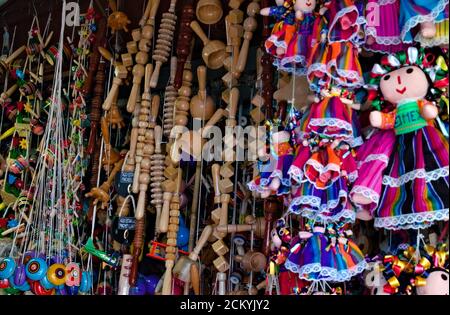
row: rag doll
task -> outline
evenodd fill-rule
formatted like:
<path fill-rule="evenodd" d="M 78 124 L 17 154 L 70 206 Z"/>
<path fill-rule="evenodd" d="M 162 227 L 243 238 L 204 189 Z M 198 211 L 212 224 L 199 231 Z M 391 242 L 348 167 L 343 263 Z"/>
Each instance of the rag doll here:
<path fill-rule="evenodd" d="M 311 43 L 312 39 L 313 27 L 315 20 L 315 16 L 314 12 L 316 5 L 316 0 L 296 0 L 294 5 L 296 20 L 296 31 L 288 46 L 286 55 L 280 63 L 279 70 L 286 71 L 298 75 L 302 75 L 306 74 L 308 57 L 311 49 Z"/>
<path fill-rule="evenodd" d="M 375 227 L 393 230 L 402 229 L 418 229 L 427 227 L 437 221 L 448 220 L 448 179 L 449 159 L 448 142 L 434 124 L 438 111 L 435 105 L 427 100 L 429 93 L 438 89 L 433 83 L 434 64 L 430 61 L 431 55 L 425 55 L 424 51 L 411 47 L 405 52 L 383 57 L 381 64 L 376 64 L 371 72 L 370 97 L 376 106 L 383 102 L 387 102 L 397 106 L 393 111 L 386 113 L 376 110 L 370 114 L 371 126 L 391 132 L 369 139 L 364 145 L 369 150 L 373 150 L 374 157 L 364 153 L 360 162 L 364 164 L 379 154 L 377 163 L 387 164 L 383 173 L 379 172 L 374 175 L 370 174 L 372 184 L 366 183 L 364 177 L 359 177 L 355 183 L 355 190 L 351 197 L 355 203 L 363 207 L 369 205 L 375 217 Z M 387 160 L 392 140 L 392 130 L 396 134 L 392 152 Z M 380 138 L 384 138 L 383 143 L 387 148 L 377 149 L 377 143 L 381 145 Z M 366 194 L 361 187 L 367 187 Z M 380 181 L 382 185 L 381 193 L 379 187 Z"/>
<path fill-rule="evenodd" d="M 276 6 L 264 8 L 260 10 L 260 15 L 274 17 L 277 21 L 273 27 L 271 36 L 265 41 L 265 47 L 268 53 L 276 57 L 275 65 L 282 63 L 283 58 L 285 58 L 288 47 L 296 31 L 295 13 L 294 4 L 295 0 L 276 0 Z"/>
<path fill-rule="evenodd" d="M 271 137 L 271 153 L 268 157 L 268 161 L 262 164 L 260 171 L 260 175 L 248 184 L 249 190 L 261 192 L 261 198 L 268 198 L 274 191 L 276 195 L 284 195 L 290 193 L 291 181 L 288 172 L 294 157 L 294 152 L 290 142 L 290 133 L 285 130 L 272 132 Z"/>
<path fill-rule="evenodd" d="M 334 222 L 344 219 L 349 222 L 353 222 L 355 218 L 355 212 L 348 198 L 348 185 L 357 178 L 357 170 L 353 148 L 361 144 L 361 138 L 358 133 L 358 123 L 357 118 L 352 108 L 351 93 L 333 87 L 330 91 L 322 91 L 323 99 L 313 104 L 310 109 L 304 116 L 300 129 L 296 131 L 298 135 L 296 140 L 298 144 L 295 158 L 288 172 L 292 179 L 298 186 L 292 193 L 292 199 L 288 211 L 321 222 Z"/>

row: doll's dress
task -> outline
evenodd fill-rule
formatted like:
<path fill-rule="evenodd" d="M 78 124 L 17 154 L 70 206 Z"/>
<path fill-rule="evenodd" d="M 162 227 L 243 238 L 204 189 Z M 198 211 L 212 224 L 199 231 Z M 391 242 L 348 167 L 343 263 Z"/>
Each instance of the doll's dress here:
<path fill-rule="evenodd" d="M 313 13 L 308 13 L 304 15 L 303 20 L 299 21 L 297 19 L 297 30 L 291 40 L 288 46 L 285 57 L 279 62 L 278 69 L 284 71 L 298 75 L 304 75 L 306 74 L 308 58 L 311 50 L 311 44 L 314 22 L 315 24 L 315 17 Z"/>
<path fill-rule="evenodd" d="M 336 274 L 335 264 L 336 266 L 335 256 L 329 246 L 330 241 L 325 234 L 325 228 L 315 227 L 313 234 L 307 241 L 305 245 L 298 248 L 297 250 L 291 251 L 285 263 L 286 269 L 298 274 L 299 278 L 310 281 L 321 280 L 330 281 L 334 281 Z M 295 249 L 296 245 L 291 248 Z"/>
<path fill-rule="evenodd" d="M 273 155 L 277 157 L 276 168 L 269 177 L 270 182 L 276 177 L 280 179 L 281 184 L 277 191 L 277 195 L 284 195 L 290 193 L 291 182 L 290 175 L 287 173 L 293 161 L 294 157 L 293 150 L 289 143 L 290 142 L 284 142 L 277 145 L 274 145 L 276 153 L 277 154 Z"/>
<path fill-rule="evenodd" d="M 357 149 L 357 155 L 358 174 L 364 175 L 358 177 L 355 181 L 350 194 L 350 198 L 357 207 L 368 211 L 371 213 L 376 209 L 379 203 L 382 187 L 382 180 L 383 174 L 388 164 L 389 160 L 394 148 L 395 140 L 395 134 L 393 130 L 380 130 Z M 366 205 L 361 205 L 352 199 L 355 194 L 361 194 L 372 201 L 371 203 Z"/>
<path fill-rule="evenodd" d="M 368 266 L 363 254 L 357 244 L 356 244 L 350 239 L 346 239 L 345 238 L 346 242 L 341 242 L 342 238 L 340 238 L 336 245 L 336 252 L 335 250 L 337 276 L 336 281 L 341 282 L 348 281 L 353 277 L 363 272 Z"/>
<path fill-rule="evenodd" d="M 414 39 L 414 34 L 413 29 L 421 23 L 428 22 L 438 23 L 442 22 L 446 19 L 445 10 L 449 3 L 449 0 L 402 0 L 400 3 L 400 12 L 399 21 L 402 41 L 406 43 L 412 43 Z"/>
<path fill-rule="evenodd" d="M 341 220 L 355 222 L 355 212 L 348 199 L 348 185 L 357 178 L 357 166 L 351 148 L 360 144 L 362 140 L 358 133 L 354 134 L 357 129 L 357 118 L 350 106 L 343 103 L 339 96 L 326 97 L 321 101 L 313 104 L 301 122 L 302 133 L 298 140 L 298 145 L 295 158 L 288 172 L 293 182 L 299 185 L 298 189 L 292 194 L 292 199 L 289 206 L 288 211 L 321 222 L 335 222 Z M 349 149 L 340 149 L 338 144 L 333 150 L 331 146 L 334 140 L 349 144 Z"/>
<path fill-rule="evenodd" d="M 427 227 L 437 221 L 448 220 L 449 194 L 449 184 L 448 180 L 449 170 L 449 149 L 448 142 L 438 129 L 430 122 L 428 122 L 420 116 L 421 101 L 406 100 L 402 103 L 397 104 L 395 127 L 396 138 L 394 146 L 394 152 L 390 159 L 382 180 L 383 187 L 378 208 L 375 217 L 375 227 L 394 230 L 399 229 L 415 229 Z"/>
<path fill-rule="evenodd" d="M 261 193 L 266 189 L 268 189 L 268 187 L 271 182 L 271 177 L 272 173 L 276 168 L 278 161 L 271 156 L 267 161 L 258 161 L 257 165 L 258 169 L 258 175 L 251 181 L 247 185 L 250 190 Z"/>
<path fill-rule="evenodd" d="M 278 47 L 284 48 L 286 51 L 288 47 L 297 30 L 297 26 L 295 20 L 295 13 L 292 9 L 288 9 L 283 6 L 276 6 L 270 8 L 270 15 L 280 20 L 274 25 L 271 35 L 265 42 L 265 47 L 267 52 L 275 57 L 274 64 L 277 68 L 280 64 L 281 60 L 285 57 L 286 53 L 283 55 L 278 55 L 276 51 Z"/>
<path fill-rule="evenodd" d="M 449 45 L 449 38 L 450 34 L 449 29 L 449 5 L 447 4 L 443 13 L 444 17 L 442 21 L 435 23 L 436 29 L 436 35 L 432 38 L 424 38 L 420 32 L 415 35 L 414 41 L 420 43 L 422 47 L 431 47 L 445 45 Z"/>
<path fill-rule="evenodd" d="M 366 18 L 367 22 L 365 30 L 367 36 L 373 36 L 375 41 L 372 45 L 366 44 L 365 48 L 370 51 L 380 53 L 396 53 L 407 49 L 409 45 L 403 43 L 400 34 L 399 17 L 400 5 L 399 0 L 369 0 L 368 7 L 373 6 L 375 7 L 374 12 L 370 11 Z M 372 20 L 370 14 L 374 16 L 376 20 Z"/>
<path fill-rule="evenodd" d="M 328 39 L 329 43 L 338 42 L 343 42 L 357 40 L 358 34 L 362 26 L 365 22 L 365 19 L 362 13 L 364 9 L 364 5 L 362 1 L 354 0 L 339 0 L 331 2 L 326 13 L 330 24 L 329 28 Z M 349 25 L 344 29 L 341 24 L 342 19 L 348 19 Z"/>

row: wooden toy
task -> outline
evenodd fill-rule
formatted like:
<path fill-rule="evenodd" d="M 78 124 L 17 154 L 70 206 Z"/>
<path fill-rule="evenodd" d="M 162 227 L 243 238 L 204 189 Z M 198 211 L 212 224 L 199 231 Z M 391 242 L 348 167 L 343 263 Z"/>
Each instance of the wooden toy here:
<path fill-rule="evenodd" d="M 224 43 L 218 40 L 210 40 L 206 35 L 197 21 L 193 21 L 190 26 L 195 33 L 199 36 L 202 41 L 204 45 L 202 52 L 202 57 L 205 63 L 210 69 L 215 70 L 220 69 L 223 65 L 224 60 L 227 56 L 226 47 Z"/>
<path fill-rule="evenodd" d="M 196 14 L 197 18 L 201 23 L 209 25 L 215 24 L 219 22 L 223 15 L 222 5 L 220 0 L 199 0 L 196 9 Z"/>

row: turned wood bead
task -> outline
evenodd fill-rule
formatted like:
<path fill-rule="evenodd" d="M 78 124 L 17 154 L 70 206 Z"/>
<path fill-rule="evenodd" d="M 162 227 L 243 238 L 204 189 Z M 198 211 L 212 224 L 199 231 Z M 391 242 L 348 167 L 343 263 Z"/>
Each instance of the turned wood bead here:
<path fill-rule="evenodd" d="M 178 216 L 180 215 L 180 211 L 178 210 L 170 210 L 169 213 L 170 216 Z"/>
<path fill-rule="evenodd" d="M 141 38 L 144 39 L 148 40 L 152 39 L 153 35 L 153 31 L 154 29 L 152 25 L 147 24 L 142 28 L 141 33 Z"/>
<path fill-rule="evenodd" d="M 141 51 L 136 54 L 135 59 L 138 64 L 143 65 L 147 64 L 149 57 L 148 59 L 148 54 L 145 52 L 144 52 Z M 143 71 L 142 76 L 144 76 L 145 72 L 145 68 L 143 67 L 142 66 Z M 133 70 L 133 75 L 134 73 L 134 68 Z"/>
<path fill-rule="evenodd" d="M 150 176 L 148 174 L 142 173 L 139 176 L 139 180 L 140 184 L 144 185 L 148 185 L 150 182 Z"/>

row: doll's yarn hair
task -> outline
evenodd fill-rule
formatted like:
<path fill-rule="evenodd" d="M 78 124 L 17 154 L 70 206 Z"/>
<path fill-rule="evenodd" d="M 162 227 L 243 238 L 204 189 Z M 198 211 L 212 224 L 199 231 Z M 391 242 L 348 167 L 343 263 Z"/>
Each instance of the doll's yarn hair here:
<path fill-rule="evenodd" d="M 364 87 L 368 90 L 368 99 L 376 109 L 380 110 L 385 101 L 379 89 L 381 78 L 386 74 L 404 67 L 413 66 L 419 67 L 426 75 L 430 88 L 426 98 L 431 100 L 439 98 L 445 91 L 445 89 L 448 85 L 448 67 L 443 57 L 441 56 L 437 57 L 431 53 L 426 53 L 423 48 L 410 47 L 407 51 L 402 51 L 395 54 L 387 55 L 383 56 L 380 63 L 374 65 L 370 74 L 369 84 Z"/>

